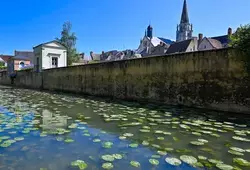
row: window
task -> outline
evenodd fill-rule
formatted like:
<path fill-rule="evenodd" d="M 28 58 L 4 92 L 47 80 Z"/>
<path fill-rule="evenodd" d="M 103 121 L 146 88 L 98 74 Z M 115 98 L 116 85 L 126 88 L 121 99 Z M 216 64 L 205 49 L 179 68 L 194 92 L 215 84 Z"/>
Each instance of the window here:
<path fill-rule="evenodd" d="M 19 64 L 19 68 L 23 68 L 25 65 L 24 61 L 21 61 Z"/>
<path fill-rule="evenodd" d="M 56 57 L 52 57 L 52 68 L 54 68 L 58 67 L 58 58 Z"/>

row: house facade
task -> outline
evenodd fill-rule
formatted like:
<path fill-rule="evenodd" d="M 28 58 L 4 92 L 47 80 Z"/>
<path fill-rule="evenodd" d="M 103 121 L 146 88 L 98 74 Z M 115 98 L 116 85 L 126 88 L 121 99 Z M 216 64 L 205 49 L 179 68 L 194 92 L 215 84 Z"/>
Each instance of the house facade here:
<path fill-rule="evenodd" d="M 175 41 L 172 41 L 172 40 L 160 37 L 154 37 L 153 34 L 153 29 L 151 25 L 150 24 L 147 28 L 147 29 L 144 36 L 140 41 L 140 44 L 138 48 L 135 52 L 138 54 L 141 54 L 142 57 L 144 57 L 157 54 L 164 54 L 164 50 L 166 51 L 166 49 Z M 161 53 L 162 51 L 163 53 Z"/>
<path fill-rule="evenodd" d="M 34 59 L 34 71 L 40 72 L 44 69 L 48 69 L 62 67 L 66 67 L 67 65 L 67 51 L 66 47 L 65 47 L 57 41 L 49 41 L 51 42 L 44 43 L 37 46 L 33 47 Z"/>
<path fill-rule="evenodd" d="M 14 56 L 17 57 L 25 57 L 30 60 L 30 63 L 33 64 L 34 55 L 33 51 L 19 51 L 15 50 L 14 52 Z"/>
<path fill-rule="evenodd" d="M 190 52 L 197 51 L 198 47 L 198 40 L 195 36 L 194 38 L 182 41 L 177 42 L 173 44 L 171 44 L 166 53 L 167 54 L 179 53 Z"/>
<path fill-rule="evenodd" d="M 218 49 L 223 48 L 223 47 L 220 41 L 219 41 L 215 39 L 205 37 L 204 39 L 203 37 L 203 39 L 199 45 L 198 50 L 201 51 L 207 50 Z"/>

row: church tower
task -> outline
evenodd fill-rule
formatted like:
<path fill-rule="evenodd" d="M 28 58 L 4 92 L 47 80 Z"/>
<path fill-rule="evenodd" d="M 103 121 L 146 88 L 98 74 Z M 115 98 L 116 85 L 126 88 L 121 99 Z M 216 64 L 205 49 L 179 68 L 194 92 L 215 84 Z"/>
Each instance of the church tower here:
<path fill-rule="evenodd" d="M 184 0 L 183 8 L 181 18 L 180 24 L 178 26 L 177 24 L 176 38 L 176 42 L 185 40 L 190 39 L 192 38 L 193 28 L 192 29 L 192 24 L 189 23 L 189 18 L 188 13 L 187 4 L 186 0 Z"/>
<path fill-rule="evenodd" d="M 146 35 L 147 37 L 152 38 L 153 36 L 153 29 L 151 25 L 150 24 L 147 28 Z"/>

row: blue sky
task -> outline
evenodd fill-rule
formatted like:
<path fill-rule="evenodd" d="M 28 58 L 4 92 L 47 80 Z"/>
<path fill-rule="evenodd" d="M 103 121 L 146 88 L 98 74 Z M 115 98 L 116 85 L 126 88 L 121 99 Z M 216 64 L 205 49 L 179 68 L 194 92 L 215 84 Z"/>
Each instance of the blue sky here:
<path fill-rule="evenodd" d="M 79 52 L 84 52 L 87 56 L 91 50 L 97 53 L 114 49 L 137 49 L 140 39 L 144 34 L 145 29 L 150 22 L 154 29 L 153 35 L 166 38 L 175 39 L 176 27 L 180 20 L 183 0 L 7 0 L 1 1 L 0 20 L 0 54 L 13 54 L 15 50 L 32 50 L 32 47 L 60 36 L 62 25 L 65 21 L 71 21 L 74 31 L 78 37 L 77 48 Z M 213 36 L 226 34 L 228 26 L 235 29 L 241 24 L 245 24 L 250 23 L 249 11 L 250 7 L 250 0 L 187 0 L 190 21 L 193 25 L 195 37 L 200 32 L 207 36 Z"/>

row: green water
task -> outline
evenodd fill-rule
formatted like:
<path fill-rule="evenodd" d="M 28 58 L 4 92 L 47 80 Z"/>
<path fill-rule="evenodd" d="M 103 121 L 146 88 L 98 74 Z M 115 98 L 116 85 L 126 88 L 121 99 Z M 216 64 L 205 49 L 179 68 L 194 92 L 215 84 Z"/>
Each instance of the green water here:
<path fill-rule="evenodd" d="M 0 87 L 0 169 L 40 170 L 87 169 L 102 169 L 106 167 L 123 170 L 136 169 L 148 170 L 166 169 L 250 169 L 250 133 L 250 115 L 244 115 L 193 109 L 189 108 L 180 108 L 168 106 L 142 105 L 135 103 L 102 100 L 95 98 L 84 97 L 61 94 L 55 94 L 22 89 L 13 89 Z M 170 158 L 175 158 L 176 165 L 171 165 Z"/>

